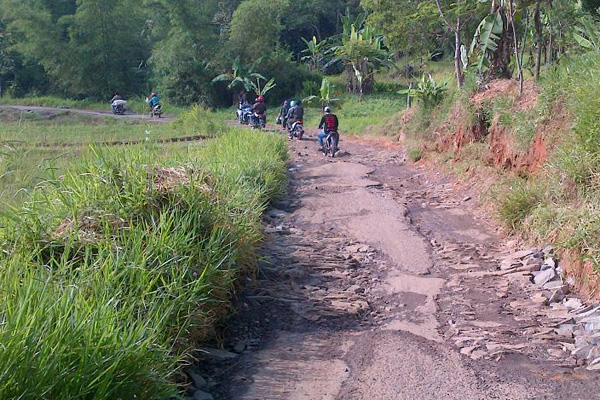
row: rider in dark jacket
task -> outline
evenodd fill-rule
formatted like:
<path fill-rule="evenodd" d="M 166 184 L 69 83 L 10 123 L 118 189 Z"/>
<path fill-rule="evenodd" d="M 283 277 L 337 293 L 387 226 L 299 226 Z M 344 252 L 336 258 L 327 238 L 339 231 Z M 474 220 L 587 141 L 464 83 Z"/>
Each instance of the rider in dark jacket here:
<path fill-rule="evenodd" d="M 289 111 L 290 107 L 290 102 L 287 100 L 285 100 L 280 109 L 280 112 L 278 118 L 281 121 L 282 129 L 285 129 L 287 125 L 287 115 Z"/>
<path fill-rule="evenodd" d="M 297 121 L 303 121 L 304 111 L 300 101 L 292 101 L 291 106 L 291 107 L 288 112 L 287 117 L 287 124 L 288 130 L 291 130 L 292 124 L 293 124 Z"/>
<path fill-rule="evenodd" d="M 324 139 L 329 132 L 338 132 L 339 122 L 338 117 L 332 113 L 331 108 L 328 106 L 323 109 L 325 113 L 322 118 L 319 125 L 319 129 L 322 129 L 318 136 L 319 146 L 320 144 L 320 150 L 322 150 L 324 145 Z M 337 141 L 340 139 L 337 136 L 335 145 L 337 149 Z"/>
<path fill-rule="evenodd" d="M 256 103 L 252 106 L 252 111 L 255 113 L 252 115 L 253 121 L 255 124 L 259 123 L 261 117 L 265 119 L 266 122 L 266 114 L 267 108 L 265 104 L 265 100 L 263 96 L 259 96 Z"/>

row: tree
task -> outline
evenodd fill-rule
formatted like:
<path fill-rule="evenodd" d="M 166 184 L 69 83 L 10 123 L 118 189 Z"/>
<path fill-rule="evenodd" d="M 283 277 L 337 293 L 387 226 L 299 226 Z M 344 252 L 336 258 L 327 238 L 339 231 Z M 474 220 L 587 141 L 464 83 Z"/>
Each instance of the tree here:
<path fill-rule="evenodd" d="M 254 61 L 276 49 L 280 44 L 280 37 L 284 28 L 281 22 L 282 14 L 290 5 L 289 0 L 245 0 L 234 12 L 230 30 L 230 36 L 228 42 L 230 53 L 240 57 L 242 59 L 250 62 Z"/>
<path fill-rule="evenodd" d="M 303 54 L 301 60 L 307 63 L 311 72 L 320 72 L 322 63 L 325 58 L 325 55 L 329 47 L 327 41 L 321 41 L 320 43 L 314 35 L 310 41 L 303 38 L 302 39 L 306 45 L 306 49 L 303 50 L 301 54 Z"/>
<path fill-rule="evenodd" d="M 364 17 L 360 16 L 352 22 L 348 15 L 343 19 L 344 27 L 344 32 L 341 39 L 342 43 L 340 45 L 333 47 L 335 57 L 332 62 L 343 62 L 348 78 L 348 90 L 355 93 L 359 93 L 362 98 L 366 94 L 371 92 L 375 84 L 374 73 L 381 68 L 391 68 L 395 67 L 390 55 L 389 51 L 384 45 L 384 40 L 383 36 L 364 24 Z"/>
<path fill-rule="evenodd" d="M 1 5 L 7 16 L 9 30 L 20 39 L 13 47 L 28 62 L 38 63 L 50 77 L 55 88 L 64 94 L 79 96 L 109 97 L 112 91 L 139 92 L 146 78 L 145 62 L 149 54 L 149 45 L 141 35 L 145 22 L 144 10 L 141 4 L 124 0 L 78 0 L 74 10 L 72 1 L 65 0 L 56 2 L 28 0 L 18 3 L 6 0 Z"/>

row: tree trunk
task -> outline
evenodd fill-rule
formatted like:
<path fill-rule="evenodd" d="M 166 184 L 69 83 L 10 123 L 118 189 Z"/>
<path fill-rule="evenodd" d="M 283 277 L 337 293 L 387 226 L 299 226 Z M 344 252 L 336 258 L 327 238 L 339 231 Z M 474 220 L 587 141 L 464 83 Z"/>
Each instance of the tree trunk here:
<path fill-rule="evenodd" d="M 514 21 L 514 15 L 515 13 L 513 7 L 512 0 L 509 0 L 509 17 L 508 21 L 512 29 L 514 44 L 514 49 L 518 74 L 519 86 L 519 96 L 521 96 L 523 92 L 523 84 L 524 86 L 523 77 L 523 73 L 521 59 L 519 51 L 519 47 L 518 38 Z"/>
<path fill-rule="evenodd" d="M 464 82 L 464 77 L 461 64 L 461 45 L 460 36 L 461 26 L 461 22 L 459 17 L 457 17 L 457 24 L 455 32 L 454 30 L 455 38 L 455 53 L 454 57 L 455 71 L 459 91 L 462 87 Z"/>
<path fill-rule="evenodd" d="M 542 59 L 543 35 L 542 31 L 541 14 L 541 1 L 543 0 L 538 0 L 536 6 L 534 19 L 535 27 L 537 42 L 537 49 L 535 67 L 534 75 L 536 80 L 538 80 L 540 76 L 541 65 Z"/>
<path fill-rule="evenodd" d="M 513 28 L 508 18 L 503 18 L 503 33 L 498 44 L 498 49 L 492 54 L 490 66 L 488 74 L 490 78 L 499 78 L 510 79 L 512 75 L 510 68 L 510 63 L 512 56 L 512 42 Z"/>

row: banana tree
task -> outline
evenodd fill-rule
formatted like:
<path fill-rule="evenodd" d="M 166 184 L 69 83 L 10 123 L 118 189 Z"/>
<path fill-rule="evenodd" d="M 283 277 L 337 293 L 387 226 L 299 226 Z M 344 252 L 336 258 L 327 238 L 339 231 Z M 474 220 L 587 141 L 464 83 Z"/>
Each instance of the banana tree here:
<path fill-rule="evenodd" d="M 253 82 L 254 79 L 260 79 L 267 80 L 260 74 L 253 72 L 263 59 L 261 58 L 250 64 L 242 65 L 239 56 L 234 61 L 230 72 L 218 76 L 213 79 L 213 82 L 228 82 L 228 89 L 233 89 L 241 87 L 246 91 L 250 91 L 254 89 Z"/>
<path fill-rule="evenodd" d="M 395 66 L 388 49 L 384 45 L 384 38 L 370 27 L 365 26 L 359 29 L 354 25 L 351 25 L 349 32 L 342 37 L 342 44 L 332 48 L 335 58 L 329 63 L 340 62 L 344 64 L 348 78 L 348 90 L 355 93 L 359 93 L 362 99 L 363 95 L 372 91 L 375 83 L 374 76 L 375 72 L 383 68 L 394 68 Z"/>
<path fill-rule="evenodd" d="M 307 63 L 311 72 L 315 72 L 320 70 L 320 66 L 324 59 L 326 54 L 328 45 L 326 41 L 318 42 L 317 38 L 314 35 L 310 41 L 303 38 L 301 38 L 304 42 L 306 44 L 307 48 L 302 51 L 303 56 L 301 58 L 302 61 Z"/>
<path fill-rule="evenodd" d="M 274 78 L 272 78 L 263 85 L 261 81 L 267 81 L 262 75 L 256 74 L 257 76 L 254 81 L 250 81 L 250 85 L 251 89 L 255 92 L 257 96 L 265 96 L 268 91 L 272 90 L 276 86 Z"/>
<path fill-rule="evenodd" d="M 328 78 L 324 77 L 321 84 L 320 91 L 320 96 L 312 95 L 307 97 L 302 101 L 305 103 L 310 103 L 314 100 L 318 98 L 322 109 L 323 108 L 332 105 L 332 103 L 340 101 L 340 99 L 331 97 L 333 93 L 334 88 Z"/>
<path fill-rule="evenodd" d="M 490 78 L 499 77 L 508 78 L 512 75 L 510 65 L 513 54 L 515 59 L 522 92 L 523 81 L 522 58 L 519 52 L 519 42 L 516 30 L 516 22 L 528 7 L 534 4 L 537 0 L 523 0 L 519 1 L 511 0 L 483 0 L 491 3 L 491 9 L 489 15 L 482 20 L 475 33 L 471 46 L 470 55 L 477 54 L 477 61 L 476 65 L 479 72 Z"/>

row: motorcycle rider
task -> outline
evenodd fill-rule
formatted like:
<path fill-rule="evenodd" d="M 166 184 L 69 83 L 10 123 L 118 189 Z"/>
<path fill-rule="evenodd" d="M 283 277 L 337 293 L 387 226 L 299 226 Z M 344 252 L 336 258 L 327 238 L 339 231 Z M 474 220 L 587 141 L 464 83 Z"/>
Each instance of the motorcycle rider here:
<path fill-rule="evenodd" d="M 253 105 L 251 110 L 254 112 L 253 119 L 254 123 L 259 122 L 258 120 L 262 117 L 266 120 L 266 114 L 267 108 L 265 104 L 265 100 L 263 96 L 259 96 L 257 99 L 257 102 Z"/>
<path fill-rule="evenodd" d="M 158 93 L 155 91 L 154 90 L 151 94 L 150 98 L 147 102 L 150 108 L 150 110 L 153 110 L 156 105 L 160 103 Z"/>
<path fill-rule="evenodd" d="M 111 106 L 111 110 L 113 114 L 115 113 L 116 109 L 115 101 L 120 100 L 124 100 L 124 98 L 117 92 L 115 92 L 115 93 L 111 100 L 110 99 Z"/>
<path fill-rule="evenodd" d="M 287 128 L 291 138 L 292 136 L 292 127 L 295 122 L 300 121 L 303 123 L 304 110 L 302 106 L 300 101 L 292 101 L 290 105 L 291 107 L 288 112 L 287 117 Z"/>
<path fill-rule="evenodd" d="M 322 129 L 318 136 L 319 146 L 319 151 L 323 151 L 324 145 L 324 139 L 328 134 L 330 132 L 338 132 L 339 122 L 338 117 L 334 114 L 329 106 L 327 106 L 323 109 L 325 113 L 322 118 L 319 125 L 319 129 Z M 339 135 L 336 139 L 335 147 L 337 150 L 337 145 L 339 141 Z"/>
<path fill-rule="evenodd" d="M 280 112 L 277 118 L 281 123 L 283 131 L 284 129 L 285 131 L 287 124 L 287 115 L 289 111 L 290 107 L 290 102 L 287 100 L 285 100 L 282 105 L 280 109 Z"/>

